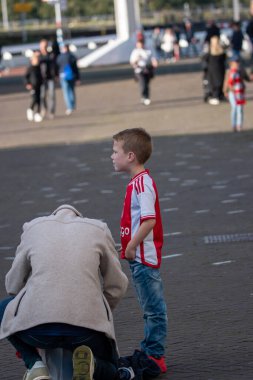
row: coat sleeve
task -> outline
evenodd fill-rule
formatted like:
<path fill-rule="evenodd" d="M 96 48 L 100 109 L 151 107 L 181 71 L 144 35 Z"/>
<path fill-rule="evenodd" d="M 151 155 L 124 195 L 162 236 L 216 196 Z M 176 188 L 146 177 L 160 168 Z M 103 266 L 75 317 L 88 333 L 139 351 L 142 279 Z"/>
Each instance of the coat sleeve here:
<path fill-rule="evenodd" d="M 31 79 L 31 66 L 29 66 L 26 71 L 24 79 L 25 79 L 25 85 L 30 84 L 31 84 L 30 77 Z"/>
<path fill-rule="evenodd" d="M 17 248 L 15 258 L 11 268 L 7 274 L 5 280 L 5 285 L 7 293 L 11 295 L 16 295 L 25 285 L 30 274 L 31 270 L 31 265 L 28 256 L 29 249 L 26 240 L 25 231 L 21 237 L 21 241 L 19 246 Z"/>
<path fill-rule="evenodd" d="M 119 261 L 118 254 L 115 248 L 115 244 L 109 229 L 106 224 L 105 231 L 105 245 L 100 264 L 100 269 L 103 280 L 103 293 L 112 310 L 114 309 L 120 300 L 124 295 L 127 289 L 128 283 L 128 279 L 122 270 L 121 266 Z"/>

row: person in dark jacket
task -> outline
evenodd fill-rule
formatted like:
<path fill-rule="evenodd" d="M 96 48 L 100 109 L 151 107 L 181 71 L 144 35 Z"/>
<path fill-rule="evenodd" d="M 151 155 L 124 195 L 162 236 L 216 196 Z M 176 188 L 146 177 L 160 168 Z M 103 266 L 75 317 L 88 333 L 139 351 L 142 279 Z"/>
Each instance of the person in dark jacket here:
<path fill-rule="evenodd" d="M 232 35 L 231 40 L 232 56 L 235 57 L 235 56 L 240 57 L 240 55 L 242 48 L 243 44 L 244 36 L 241 29 L 240 24 L 239 22 L 234 22 L 232 25 L 233 32 Z"/>
<path fill-rule="evenodd" d="M 41 96 L 42 114 L 44 115 L 48 112 L 49 119 L 53 119 L 55 114 L 55 106 L 56 102 L 55 95 L 55 80 L 57 76 L 57 69 L 55 61 L 53 52 L 48 51 L 48 39 L 42 39 L 39 44 L 40 50 L 40 65 L 43 81 L 41 88 Z"/>
<path fill-rule="evenodd" d="M 75 85 L 80 82 L 80 76 L 79 71 L 77 65 L 76 57 L 70 52 L 68 45 L 63 45 L 61 54 L 57 58 L 57 62 L 59 73 L 60 82 L 62 89 L 65 102 L 66 106 L 66 115 L 70 115 L 74 111 L 76 107 Z"/>
<path fill-rule="evenodd" d="M 220 30 L 219 28 L 213 20 L 210 20 L 207 25 L 206 32 L 205 43 L 210 43 L 211 38 L 215 36 L 220 37 Z"/>
<path fill-rule="evenodd" d="M 209 104 L 214 105 L 218 105 L 223 98 L 223 85 L 225 73 L 226 55 L 222 47 L 221 47 L 219 38 L 217 36 L 213 36 L 210 41 L 209 52 L 206 58 L 207 60 L 207 72 L 211 98 L 209 100 Z"/>
<path fill-rule="evenodd" d="M 252 15 L 250 20 L 246 28 L 246 32 L 250 39 L 252 44 L 253 44 L 253 15 Z"/>
<path fill-rule="evenodd" d="M 196 42 L 197 44 L 197 41 L 194 34 L 194 29 L 192 24 L 191 21 L 187 20 L 186 20 L 184 24 L 184 31 L 187 43 L 188 43 L 187 52 L 187 56 L 198 56 L 198 52 Z"/>
<path fill-rule="evenodd" d="M 40 113 L 41 100 L 40 98 L 41 92 L 42 78 L 39 59 L 40 55 L 40 51 L 35 51 L 31 58 L 31 63 L 27 69 L 25 76 L 26 85 L 26 89 L 30 91 L 31 97 L 31 101 L 30 108 L 27 109 L 27 118 L 29 121 L 42 122 L 42 117 Z"/>

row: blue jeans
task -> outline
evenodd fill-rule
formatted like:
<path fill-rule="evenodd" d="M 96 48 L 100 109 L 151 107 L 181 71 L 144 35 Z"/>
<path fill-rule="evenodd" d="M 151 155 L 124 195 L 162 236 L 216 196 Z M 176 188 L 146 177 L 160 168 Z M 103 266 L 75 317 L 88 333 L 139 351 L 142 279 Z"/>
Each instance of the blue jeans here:
<path fill-rule="evenodd" d="M 55 83 L 54 79 L 47 79 L 46 82 L 41 85 L 40 94 L 41 104 L 41 108 L 43 108 L 49 112 L 50 114 L 54 114 L 55 112 L 55 102 L 56 104 L 55 95 Z"/>
<path fill-rule="evenodd" d="M 27 368 L 31 368 L 37 360 L 42 360 L 36 348 L 46 349 L 53 348 L 61 348 L 72 351 L 83 344 L 90 347 L 96 359 L 96 363 L 94 375 L 94 380 L 112 380 L 117 379 L 117 362 L 118 358 L 114 343 L 110 340 L 102 333 L 97 331 L 84 328 L 82 335 L 76 336 L 43 335 L 41 327 L 38 334 L 30 329 L 18 332 L 8 337 L 10 342 L 20 354 Z M 15 297 L 10 297 L 0 301 L 0 325 L 2 321 L 5 309 L 9 302 Z M 49 325 L 45 325 L 46 328 Z"/>
<path fill-rule="evenodd" d="M 232 126 L 235 130 L 236 126 L 238 127 L 242 127 L 243 121 L 243 105 L 239 104 L 240 105 L 236 104 L 236 101 L 234 93 L 231 91 L 229 91 L 228 95 L 230 104 L 231 106 L 231 120 Z"/>
<path fill-rule="evenodd" d="M 139 302 L 144 314 L 144 339 L 141 343 L 141 350 L 147 354 L 159 358 L 165 354 L 165 344 L 167 333 L 167 327 L 168 321 L 166 304 L 164 299 L 162 279 L 161 278 L 159 269 L 152 268 L 135 261 L 130 261 L 130 267 L 132 274 L 133 281 L 137 294 Z"/>
<path fill-rule="evenodd" d="M 66 107 L 69 110 L 74 110 L 76 107 L 75 87 L 75 80 L 69 80 L 69 81 L 62 78 L 61 77 L 60 81 L 63 92 L 64 99 Z"/>

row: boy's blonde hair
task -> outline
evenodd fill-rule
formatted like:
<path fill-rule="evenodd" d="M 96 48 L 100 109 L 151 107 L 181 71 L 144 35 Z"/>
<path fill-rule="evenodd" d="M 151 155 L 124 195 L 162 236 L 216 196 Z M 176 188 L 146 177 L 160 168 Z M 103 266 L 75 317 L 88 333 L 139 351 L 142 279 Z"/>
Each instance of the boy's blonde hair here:
<path fill-rule="evenodd" d="M 113 138 L 116 141 L 122 141 L 123 143 L 122 147 L 125 153 L 132 152 L 135 154 L 139 164 L 143 164 L 150 158 L 152 151 L 152 145 L 151 136 L 142 128 L 133 128 L 131 129 L 127 129 L 120 132 L 114 135 Z"/>

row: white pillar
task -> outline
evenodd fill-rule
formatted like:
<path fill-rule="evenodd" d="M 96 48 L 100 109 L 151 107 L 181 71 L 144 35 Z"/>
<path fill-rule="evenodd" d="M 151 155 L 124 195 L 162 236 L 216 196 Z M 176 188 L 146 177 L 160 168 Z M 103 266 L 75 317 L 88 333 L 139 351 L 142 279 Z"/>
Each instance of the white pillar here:
<path fill-rule="evenodd" d="M 57 41 L 60 49 L 63 43 L 63 37 L 62 24 L 61 7 L 61 2 L 58 0 L 55 4 L 55 15 L 56 27 L 56 31 Z"/>
<path fill-rule="evenodd" d="M 127 39 L 141 27 L 140 19 L 139 0 L 114 0 L 116 26 L 117 38 L 122 39 Z"/>
<path fill-rule="evenodd" d="M 97 49 L 88 55 L 78 60 L 78 66 L 81 68 L 92 66 L 125 63 L 129 62 L 129 58 L 136 42 L 136 31 L 141 30 L 139 0 L 114 0 L 116 31 L 117 36 L 116 40 L 111 41 L 107 44 Z"/>
<path fill-rule="evenodd" d="M 239 0 L 233 0 L 233 17 L 234 21 L 240 21 L 240 4 Z"/>
<path fill-rule="evenodd" d="M 1 0 L 2 13 L 3 25 L 3 26 L 5 30 L 9 30 L 8 12 L 7 5 L 7 1 L 5 0 Z"/>

